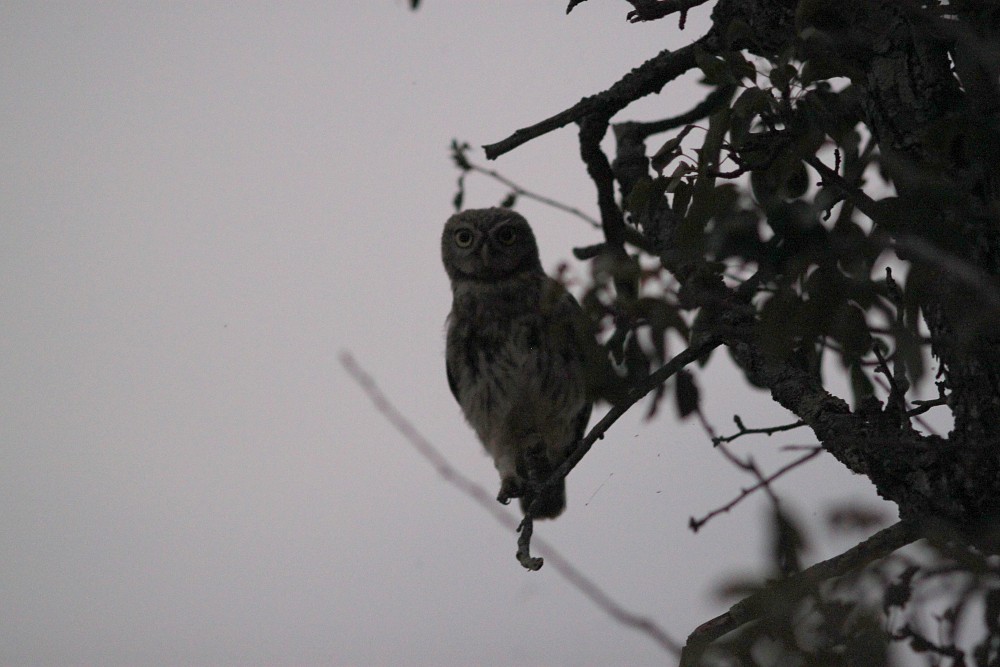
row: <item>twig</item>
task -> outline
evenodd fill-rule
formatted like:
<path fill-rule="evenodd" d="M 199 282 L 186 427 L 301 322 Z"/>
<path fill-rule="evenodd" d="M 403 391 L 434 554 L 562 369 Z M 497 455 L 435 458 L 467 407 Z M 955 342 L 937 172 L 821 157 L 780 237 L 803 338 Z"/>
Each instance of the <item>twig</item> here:
<path fill-rule="evenodd" d="M 907 417 L 911 417 L 922 427 L 924 431 L 930 434 L 937 435 L 937 430 L 921 417 L 919 413 L 912 410 L 906 412 Z M 872 380 L 884 391 L 890 396 L 892 389 L 887 381 L 879 375 L 872 375 Z M 878 364 L 877 360 L 875 363 Z"/>
<path fill-rule="evenodd" d="M 934 407 L 948 405 L 947 397 L 942 396 L 936 399 L 924 400 L 917 399 L 912 401 L 917 407 L 912 409 L 907 412 L 907 416 L 912 417 L 925 413 Z"/>
<path fill-rule="evenodd" d="M 824 451 L 821 446 L 816 446 L 806 454 L 780 468 L 769 476 L 761 479 L 752 486 L 741 490 L 740 494 L 726 504 L 711 511 L 703 517 L 699 519 L 691 517 L 689 521 L 689 528 L 696 533 L 703 525 L 716 516 L 728 512 L 748 496 L 762 488 L 770 492 L 769 484 L 789 471 L 815 457 Z M 750 463 L 751 471 L 759 475 L 755 464 Z M 747 465 L 740 462 L 739 466 L 748 469 Z M 724 446 L 720 445 L 721 451 L 727 451 Z"/>
<path fill-rule="evenodd" d="M 775 433 L 792 430 L 806 425 L 804 421 L 800 420 L 790 424 L 761 428 L 746 428 L 738 414 L 734 415 L 733 419 L 739 431 L 733 435 L 727 436 L 717 436 L 712 438 L 713 445 L 718 445 L 724 443 L 729 443 L 742 436 L 752 434 L 765 434 L 769 436 Z"/>
<path fill-rule="evenodd" d="M 466 160 L 467 170 L 476 172 L 492 178 L 508 187 L 519 196 L 531 199 L 575 216 L 583 220 L 596 229 L 601 227 L 600 221 L 578 209 L 553 199 L 528 190 L 493 170 L 485 168 L 470 161 Z"/>
<path fill-rule="evenodd" d="M 881 350 L 880 342 L 876 342 L 872 347 L 874 353 L 878 361 L 878 365 L 876 371 L 884 375 L 890 387 L 889 396 L 889 400 L 895 403 L 900 415 L 904 416 L 908 415 L 908 410 L 905 397 Z"/>
<path fill-rule="evenodd" d="M 517 530 L 519 525 L 517 520 L 498 505 L 490 493 L 455 469 L 447 460 L 392 404 L 378 387 L 372 377 L 361 368 L 349 352 L 341 352 L 339 359 L 344 369 L 366 394 L 377 410 L 435 469 L 442 478 L 481 506 L 502 525 L 511 530 Z M 614 600 L 596 584 L 577 569 L 550 544 L 538 538 L 535 543 L 546 555 L 547 560 L 560 575 L 605 613 L 619 623 L 632 628 L 646 635 L 664 649 L 675 654 L 680 654 L 680 645 L 653 621 L 628 611 Z"/>
<path fill-rule="evenodd" d="M 632 102 L 647 95 L 658 92 L 667 83 L 695 67 L 695 49 L 707 47 L 707 36 L 676 51 L 664 50 L 627 74 L 605 91 L 582 99 L 571 107 L 533 125 L 520 129 L 501 141 L 483 147 L 489 160 L 495 159 L 529 141 L 579 120 L 597 111 L 609 118 Z"/>
<path fill-rule="evenodd" d="M 704 100 L 687 112 L 673 117 L 649 122 L 629 121 L 614 124 L 616 134 L 631 134 L 642 139 L 686 125 L 692 124 L 709 116 L 724 104 L 728 103 L 736 89 L 736 85 L 724 85 L 716 87 Z"/>
<path fill-rule="evenodd" d="M 736 603 L 725 613 L 699 626 L 689 636 L 681 655 L 680 667 L 694 667 L 700 663 L 700 657 L 709 645 L 726 634 L 766 615 L 774 598 L 801 593 L 818 583 L 861 568 L 873 561 L 884 557 L 915 540 L 919 537 L 907 526 L 900 522 L 880 531 L 868 539 L 836 557 L 823 561 L 785 579 L 771 584 L 764 589 Z"/>
<path fill-rule="evenodd" d="M 706 337 L 698 343 L 688 347 L 643 380 L 640 385 L 630 390 L 622 400 L 614 405 L 590 430 L 587 434 L 575 447 L 573 451 L 538 490 L 539 494 L 563 480 L 588 452 L 598 439 L 602 439 L 607 430 L 637 402 L 650 392 L 689 364 L 694 362 L 721 344 L 721 340 L 714 337 Z M 533 514 L 530 507 L 529 514 Z"/>

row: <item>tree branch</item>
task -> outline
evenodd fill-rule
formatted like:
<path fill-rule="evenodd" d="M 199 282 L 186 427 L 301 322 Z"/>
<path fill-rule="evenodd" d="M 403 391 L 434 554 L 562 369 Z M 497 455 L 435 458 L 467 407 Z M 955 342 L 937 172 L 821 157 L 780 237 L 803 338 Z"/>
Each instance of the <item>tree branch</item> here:
<path fill-rule="evenodd" d="M 443 479 L 482 507 L 502 525 L 512 530 L 519 528 L 517 520 L 498 505 L 491 494 L 455 469 L 439 451 L 394 407 L 369 374 L 361 368 L 349 352 L 341 352 L 339 359 L 345 370 L 364 392 L 375 407 L 418 453 L 429 462 Z M 540 539 L 535 542 L 545 554 L 555 570 L 575 588 L 615 621 L 643 633 L 666 651 L 676 654 L 680 653 L 680 645 L 653 621 L 625 609 L 575 567 L 550 544 Z"/>
<path fill-rule="evenodd" d="M 528 190 L 494 170 L 488 169 L 466 160 L 467 170 L 482 174 L 491 178 L 510 188 L 512 192 L 520 196 L 531 199 L 575 216 L 579 218 L 595 228 L 601 228 L 600 222 L 591 216 L 573 207 L 553 199 Z"/>
<path fill-rule="evenodd" d="M 918 535 L 901 521 L 880 531 L 868 539 L 836 557 L 816 564 L 783 580 L 772 583 L 760 591 L 736 603 L 725 613 L 699 626 L 689 636 L 681 655 L 680 667 L 695 667 L 706 648 L 714 641 L 746 624 L 765 616 L 776 598 L 798 595 L 819 583 L 861 568 L 874 561 L 884 557 L 917 539 Z"/>
<path fill-rule="evenodd" d="M 689 364 L 695 362 L 720 344 L 721 340 L 714 337 L 707 337 L 691 345 L 647 377 L 641 384 L 629 391 L 621 402 L 615 404 L 590 430 L 587 434 L 576 446 L 567 458 L 538 490 L 539 496 L 541 492 L 563 480 L 589 451 L 596 441 L 603 438 L 608 429 L 636 403 L 653 390 Z M 532 507 L 529 507 L 527 516 L 533 516 Z"/>
<path fill-rule="evenodd" d="M 703 4 L 709 0 L 629 0 L 635 9 L 627 13 L 627 20 L 632 23 L 656 20 L 677 12 L 685 13 L 692 8 Z"/>
<path fill-rule="evenodd" d="M 529 141 L 597 112 L 609 118 L 635 100 L 660 91 L 665 84 L 696 66 L 694 54 L 697 47 L 704 48 L 709 36 L 705 36 L 695 42 L 676 51 L 665 50 L 631 71 L 605 91 L 582 99 L 573 106 L 531 126 L 518 130 L 508 137 L 496 143 L 483 146 L 488 159 L 495 159 Z"/>
<path fill-rule="evenodd" d="M 771 427 L 755 428 L 746 428 L 738 414 L 733 417 L 739 432 L 729 436 L 716 436 L 712 438 L 713 445 L 717 445 L 730 442 L 742 436 L 752 434 L 765 434 L 769 436 L 775 433 L 791 430 L 805 426 L 805 422 L 800 420 L 793 423 Z"/>
<path fill-rule="evenodd" d="M 583 119 L 580 123 L 579 138 L 581 157 L 587 167 L 588 173 L 596 186 L 598 203 L 601 214 L 602 227 L 607 245 L 607 249 L 613 256 L 624 258 L 625 224 L 623 214 L 615 199 L 614 192 L 614 176 L 610 163 L 601 148 L 600 143 L 606 132 L 608 125 L 607 116 L 595 114 Z"/>
<path fill-rule="evenodd" d="M 689 518 L 689 528 L 696 533 L 703 525 L 716 516 L 728 512 L 748 496 L 759 490 L 769 488 L 770 483 L 774 481 L 786 473 L 817 456 L 824 451 L 821 446 L 817 446 L 806 454 L 780 468 L 766 478 L 761 478 L 757 483 L 750 487 L 742 489 L 739 495 L 726 504 L 711 511 L 699 520 L 693 517 Z"/>
<path fill-rule="evenodd" d="M 656 134 L 694 123 L 711 115 L 723 105 L 728 103 L 736 89 L 736 85 L 722 85 L 717 87 L 708 94 L 703 101 L 685 113 L 676 116 L 655 121 L 627 121 L 615 124 L 616 133 L 629 133 L 643 139 Z"/>

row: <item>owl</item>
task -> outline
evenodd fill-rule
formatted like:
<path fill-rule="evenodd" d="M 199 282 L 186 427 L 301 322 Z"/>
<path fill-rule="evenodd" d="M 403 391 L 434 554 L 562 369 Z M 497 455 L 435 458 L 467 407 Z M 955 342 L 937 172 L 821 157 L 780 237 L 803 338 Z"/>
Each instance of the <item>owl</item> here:
<path fill-rule="evenodd" d="M 458 212 L 445 223 L 441 244 L 443 263 L 451 283 L 453 303 L 447 322 L 446 367 L 449 385 L 465 417 L 492 458 L 501 480 L 497 500 L 505 504 L 518 497 L 525 513 L 535 499 L 529 482 L 543 482 L 564 461 L 584 433 L 593 406 L 586 365 L 600 351 L 588 319 L 575 299 L 542 269 L 535 237 L 527 221 L 517 212 L 502 207 Z M 555 518 L 565 508 L 565 481 L 544 491 L 536 506 L 535 518 Z"/>

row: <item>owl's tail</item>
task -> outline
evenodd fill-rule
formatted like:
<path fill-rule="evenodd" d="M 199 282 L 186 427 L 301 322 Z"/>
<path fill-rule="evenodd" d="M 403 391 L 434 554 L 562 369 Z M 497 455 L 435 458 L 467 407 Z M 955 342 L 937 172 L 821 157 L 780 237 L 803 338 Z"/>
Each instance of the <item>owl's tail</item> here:
<path fill-rule="evenodd" d="M 560 480 L 559 483 L 546 489 L 537 498 L 538 502 L 535 508 L 534 518 L 539 519 L 555 518 L 561 514 L 566 505 L 566 489 L 565 480 Z M 532 494 L 527 494 L 520 499 L 521 510 L 526 513 L 537 497 Z"/>
<path fill-rule="evenodd" d="M 519 498 L 522 511 L 526 514 L 534 504 L 534 518 L 543 519 L 554 518 L 560 515 L 566 506 L 566 485 L 564 479 L 544 489 L 539 495 L 532 490 L 544 484 L 550 477 L 557 466 L 549 457 L 543 441 L 539 439 L 535 444 L 523 448 L 517 462 L 518 474 L 529 481 L 528 490 Z"/>

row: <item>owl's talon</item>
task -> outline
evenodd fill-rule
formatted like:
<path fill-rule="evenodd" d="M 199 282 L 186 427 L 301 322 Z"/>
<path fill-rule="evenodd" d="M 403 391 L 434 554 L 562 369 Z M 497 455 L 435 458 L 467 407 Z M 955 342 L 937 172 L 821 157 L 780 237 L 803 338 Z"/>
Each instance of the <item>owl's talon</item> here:
<path fill-rule="evenodd" d="M 515 477 L 510 477 L 503 480 L 497 498 L 498 502 L 505 505 L 509 504 L 512 499 L 521 497 L 524 493 L 524 486 L 522 481 Z"/>

